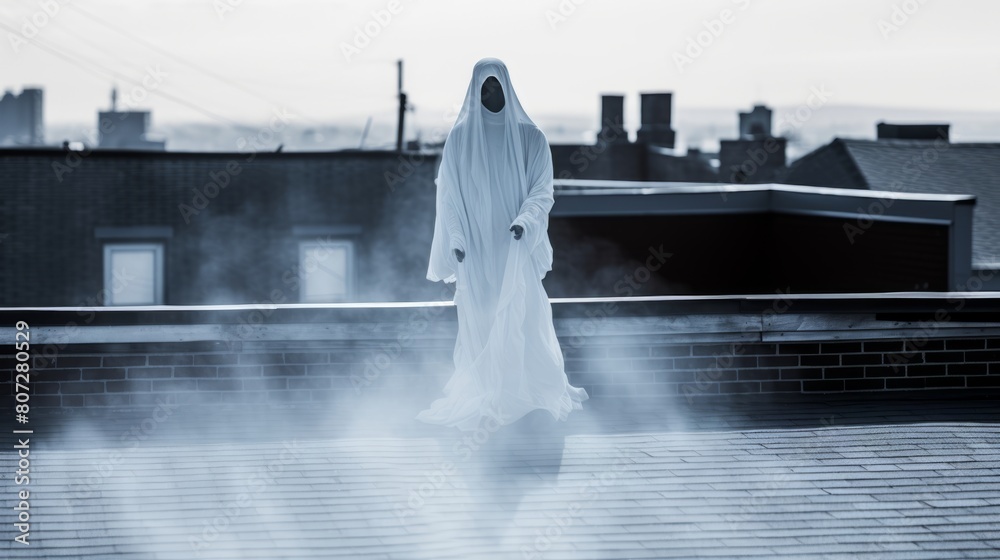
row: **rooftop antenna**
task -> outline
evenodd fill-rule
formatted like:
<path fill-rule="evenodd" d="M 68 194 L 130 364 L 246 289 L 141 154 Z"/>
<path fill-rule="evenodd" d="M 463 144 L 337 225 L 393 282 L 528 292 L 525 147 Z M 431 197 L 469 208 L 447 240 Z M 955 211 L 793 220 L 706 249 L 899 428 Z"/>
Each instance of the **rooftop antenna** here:
<path fill-rule="evenodd" d="M 372 117 L 370 115 L 367 119 L 359 145 L 359 149 L 363 149 L 365 141 L 369 132 L 372 121 Z"/>
<path fill-rule="evenodd" d="M 111 112 L 117 112 L 117 88 L 116 86 L 112 88 L 111 97 Z"/>
<path fill-rule="evenodd" d="M 403 91 L 402 87 L 403 81 L 403 59 L 397 60 L 398 90 L 398 96 L 399 102 L 398 115 L 397 134 L 396 151 L 401 152 L 403 147 L 403 138 L 404 122 L 406 103 L 406 95 Z"/>

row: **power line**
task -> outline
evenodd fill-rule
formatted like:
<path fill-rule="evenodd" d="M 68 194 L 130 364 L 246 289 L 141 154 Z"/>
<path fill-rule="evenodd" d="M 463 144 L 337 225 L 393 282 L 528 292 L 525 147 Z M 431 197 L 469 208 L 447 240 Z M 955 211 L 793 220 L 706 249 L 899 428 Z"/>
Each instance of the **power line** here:
<path fill-rule="evenodd" d="M 104 73 L 103 79 L 114 81 L 117 72 L 81 56 L 77 60 L 47 45 L 35 36 L 32 43 L 53 55 L 78 67 L 83 63 L 88 63 L 92 67 L 98 68 L 97 72 L 89 71 L 93 74 L 99 74 Z M 252 130 L 252 128 L 238 123 L 183 99 L 170 94 L 164 91 L 155 89 L 146 91 L 152 95 L 157 95 L 194 110 L 209 117 L 234 127 Z M 141 82 L 122 76 L 118 77 L 123 81 L 128 82 L 139 87 L 146 88 Z M 16 35 L 18 31 L 5 23 L 0 22 L 1 27 Z"/>
<path fill-rule="evenodd" d="M 125 37 L 141 44 L 181 64 L 193 68 L 206 75 L 258 99 L 266 102 L 274 106 L 285 106 L 299 114 L 304 113 L 284 103 L 280 103 L 243 86 L 243 85 L 204 67 L 184 59 L 130 32 L 103 20 L 82 7 L 77 3 L 70 3 L 69 6 L 85 17 Z M 308 119 L 313 124 L 319 124 L 318 122 Z"/>
<path fill-rule="evenodd" d="M 113 58 L 134 70 L 143 71 L 148 71 L 148 65 L 146 69 L 140 68 L 135 63 L 124 58 L 118 53 L 114 51 L 110 51 L 81 34 L 71 30 L 71 28 L 64 26 L 59 30 L 70 35 L 76 40 L 88 45 L 96 52 L 101 55 Z M 124 79 L 120 73 L 114 69 L 108 68 L 109 71 L 113 73 L 117 80 Z M 80 57 L 84 57 L 84 55 L 77 50 L 76 55 Z M 184 96 L 187 92 L 179 92 Z M 158 85 L 157 91 L 161 89 Z"/>
<path fill-rule="evenodd" d="M 121 65 L 130 67 L 131 70 L 135 70 L 139 67 L 134 63 L 126 59 L 115 52 L 110 52 L 82 34 L 75 32 L 68 25 L 58 28 L 60 32 L 67 33 L 76 41 L 89 45 L 93 50 L 101 55 L 111 57 L 117 60 Z M 120 76 L 119 72 L 112 68 L 111 71 L 116 77 Z M 84 55 L 73 49 L 79 57 Z M 58 43 L 58 41 L 49 41 L 53 43 Z M 144 71 L 144 69 L 139 69 L 139 71 Z"/>

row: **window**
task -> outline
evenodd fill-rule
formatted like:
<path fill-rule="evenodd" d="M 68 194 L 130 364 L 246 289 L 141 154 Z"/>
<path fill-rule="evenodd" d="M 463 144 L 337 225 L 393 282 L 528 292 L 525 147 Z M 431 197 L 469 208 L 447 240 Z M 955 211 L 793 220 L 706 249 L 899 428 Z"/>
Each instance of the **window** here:
<path fill-rule="evenodd" d="M 299 242 L 300 301 L 305 302 L 328 302 L 349 300 L 353 290 L 353 244 L 347 240 L 317 239 Z"/>
<path fill-rule="evenodd" d="M 161 305 L 163 301 L 163 245 L 158 243 L 109 243 L 104 245 L 104 285 L 106 297 L 105 305 Z"/>

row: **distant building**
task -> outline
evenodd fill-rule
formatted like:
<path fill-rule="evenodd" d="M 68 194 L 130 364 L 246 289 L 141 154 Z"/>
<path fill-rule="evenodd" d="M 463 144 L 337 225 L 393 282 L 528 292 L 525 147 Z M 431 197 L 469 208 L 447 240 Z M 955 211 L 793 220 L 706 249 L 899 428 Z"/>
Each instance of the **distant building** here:
<path fill-rule="evenodd" d="M 739 129 L 740 139 L 761 139 L 771 137 L 772 119 L 773 111 L 764 105 L 755 105 L 750 112 L 739 112 Z"/>
<path fill-rule="evenodd" d="M 44 142 L 43 100 L 43 90 L 39 88 L 24 88 L 18 96 L 8 89 L 0 99 L 0 146 L 41 146 Z"/>
<path fill-rule="evenodd" d="M 161 151 L 165 150 L 165 141 L 152 139 L 147 135 L 150 127 L 150 111 L 117 111 L 117 91 L 112 91 L 112 106 L 110 111 L 98 113 L 98 148 L 105 149 L 129 149 Z"/>
<path fill-rule="evenodd" d="M 721 182 L 741 184 L 758 184 L 776 182 L 786 169 L 786 157 L 787 139 L 772 136 L 772 110 L 763 105 L 756 105 L 749 113 L 739 112 L 739 138 L 735 140 L 720 140 L 719 177 Z"/>
<path fill-rule="evenodd" d="M 799 159 L 790 166 L 784 182 L 792 184 L 858 189 L 884 190 L 897 192 L 974 195 L 977 201 L 974 212 L 972 260 L 974 270 L 997 271 L 993 290 L 1000 286 L 1000 143 L 950 143 L 948 125 L 898 125 L 878 123 L 878 140 L 836 139 Z M 871 217 L 876 221 L 883 218 L 876 214 Z"/>
<path fill-rule="evenodd" d="M 602 112 L 599 131 L 594 144 L 551 144 L 555 178 L 560 179 L 656 181 L 695 182 L 716 182 L 719 176 L 707 157 L 697 150 L 690 150 L 684 155 L 677 155 L 674 149 L 676 136 L 671 123 L 672 93 L 643 93 L 641 97 L 641 123 L 634 142 L 630 141 L 629 134 L 624 125 L 624 95 L 603 95 L 601 101 Z"/>

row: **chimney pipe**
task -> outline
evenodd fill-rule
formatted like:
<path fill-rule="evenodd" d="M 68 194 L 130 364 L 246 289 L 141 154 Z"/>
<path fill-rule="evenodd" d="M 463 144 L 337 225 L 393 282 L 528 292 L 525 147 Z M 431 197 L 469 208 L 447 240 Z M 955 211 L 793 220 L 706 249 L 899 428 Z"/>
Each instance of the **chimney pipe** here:
<path fill-rule="evenodd" d="M 675 141 L 675 133 L 671 128 L 672 93 L 664 92 L 660 93 L 641 93 L 641 126 L 637 135 L 638 142 L 673 148 Z"/>
<path fill-rule="evenodd" d="M 916 140 L 935 140 L 942 139 L 947 142 L 949 139 L 950 124 L 893 124 L 882 122 L 877 123 L 877 140 L 893 139 Z"/>
<path fill-rule="evenodd" d="M 615 144 L 628 143 L 628 134 L 624 127 L 624 95 L 602 95 L 601 99 L 602 109 L 602 114 L 600 130 L 597 139 L 598 143 Z"/>

